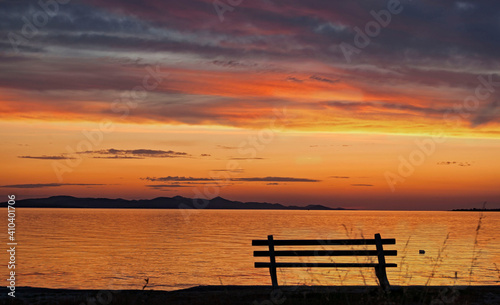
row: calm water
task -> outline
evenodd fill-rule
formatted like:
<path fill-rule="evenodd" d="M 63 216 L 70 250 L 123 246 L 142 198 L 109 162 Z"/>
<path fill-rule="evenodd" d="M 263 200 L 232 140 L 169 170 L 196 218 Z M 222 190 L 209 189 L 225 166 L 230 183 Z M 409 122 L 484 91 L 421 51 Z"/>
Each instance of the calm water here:
<path fill-rule="evenodd" d="M 485 213 L 475 250 L 474 243 L 480 213 L 467 212 L 333 211 L 313 211 L 161 210 L 59 209 L 16 209 L 18 244 L 17 261 L 18 285 L 56 288 L 131 289 L 141 289 L 145 278 L 150 278 L 148 288 L 171 290 L 198 285 L 271 285 L 267 269 L 255 269 L 252 262 L 266 260 L 252 257 L 251 239 L 266 239 L 268 234 L 274 234 L 275 238 L 306 239 L 373 238 L 373 233 L 381 233 L 383 238 L 396 238 L 397 257 L 388 257 L 387 261 L 398 263 L 398 268 L 388 268 L 389 281 L 395 285 L 425 285 L 430 280 L 430 285 L 469 285 L 499 285 L 500 275 L 500 213 Z M 376 285 L 373 269 L 285 269 L 277 271 L 280 284 L 331 285 Z M 474 263 L 472 277 L 469 277 L 473 255 L 477 258 Z M 7 229 L 6 216 L 1 218 L 1 226 Z M 1 251 L 0 260 L 7 261 L 6 251 Z M 426 250 L 425 255 L 419 254 L 419 249 Z"/>

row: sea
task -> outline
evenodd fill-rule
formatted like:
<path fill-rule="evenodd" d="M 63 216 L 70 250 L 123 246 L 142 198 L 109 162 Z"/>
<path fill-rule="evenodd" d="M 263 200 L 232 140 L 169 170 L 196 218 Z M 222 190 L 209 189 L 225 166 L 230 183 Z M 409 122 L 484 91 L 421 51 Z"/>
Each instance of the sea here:
<path fill-rule="evenodd" d="M 147 289 L 164 290 L 175 290 L 201 285 L 271 285 L 268 268 L 254 268 L 254 262 L 267 262 L 269 258 L 253 257 L 253 251 L 267 248 L 252 246 L 252 239 L 267 239 L 268 234 L 277 239 L 315 239 L 319 240 L 373 238 L 377 232 L 384 238 L 396 238 L 396 245 L 386 245 L 385 250 L 398 250 L 398 255 L 386 257 L 386 263 L 396 263 L 399 267 L 386 269 L 390 285 L 500 285 L 500 212 L 404 211 L 377 211 L 237 210 L 80 209 L 17 208 L 16 213 L 16 286 L 75 289 L 142 289 L 147 282 Z M 278 281 L 280 285 L 378 285 L 373 268 L 278 268 Z M 291 258 L 278 258 L 278 261 L 307 262 L 377 262 L 377 257 L 295 257 Z M 328 246 L 326 241 L 323 250 L 354 249 L 369 249 L 374 246 Z M 1 251 L 0 260 L 4 262 L 4 276 L 8 275 L 8 246 L 4 243 L 5 250 Z M 7 217 L 2 217 L 0 224 L 7 231 Z M 293 248 L 279 247 L 284 250 Z M 300 249 L 318 249 L 304 247 Z"/>

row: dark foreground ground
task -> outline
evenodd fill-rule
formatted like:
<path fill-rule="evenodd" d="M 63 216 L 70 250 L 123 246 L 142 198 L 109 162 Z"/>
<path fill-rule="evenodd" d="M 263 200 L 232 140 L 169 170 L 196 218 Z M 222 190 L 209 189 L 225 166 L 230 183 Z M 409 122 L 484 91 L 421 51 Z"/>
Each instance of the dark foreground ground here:
<path fill-rule="evenodd" d="M 35 288 L 16 288 L 16 298 L 8 297 L 6 288 L 0 297 L 0 304 L 19 304 L 64 305 L 68 304 L 85 305 L 100 305 L 163 304 L 167 305 L 182 304 L 196 305 L 201 304 L 227 304 L 236 305 L 241 304 L 264 305 L 301 304 L 331 304 L 342 305 L 401 304 L 414 305 L 429 304 L 433 305 L 450 304 L 477 304 L 500 305 L 500 286 L 422 286 L 394 287 L 389 294 L 382 293 L 378 287 L 370 286 L 366 287 L 350 286 L 285 286 L 273 291 L 269 286 L 201 286 L 193 288 L 175 291 L 135 290 L 102 290 L 70 290 Z"/>

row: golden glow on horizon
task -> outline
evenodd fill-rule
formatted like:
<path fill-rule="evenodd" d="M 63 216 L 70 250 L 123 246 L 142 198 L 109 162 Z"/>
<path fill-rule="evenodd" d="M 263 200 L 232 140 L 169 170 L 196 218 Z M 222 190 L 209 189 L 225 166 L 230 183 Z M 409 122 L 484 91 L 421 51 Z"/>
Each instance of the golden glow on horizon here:
<path fill-rule="evenodd" d="M 95 151 L 114 149 L 126 151 L 141 149 L 184 152 L 187 157 L 161 158 L 150 156 L 139 159 L 120 159 L 111 154 L 73 154 L 79 142 L 87 140 L 82 131 L 96 129 L 96 123 L 55 123 L 39 122 L 29 124 L 3 121 L 0 127 L 7 132 L 4 136 L 5 148 L 0 154 L 7 174 L 0 179 L 0 185 L 34 185 L 22 187 L 6 187 L 5 191 L 28 197 L 43 197 L 61 194 L 79 196 L 141 198 L 182 195 L 188 197 L 196 197 L 196 190 L 203 192 L 207 181 L 147 181 L 146 177 L 162 177 L 173 176 L 198 178 L 229 177 L 230 181 L 219 187 L 216 195 L 244 201 L 276 201 L 288 204 L 312 203 L 373 208 L 384 205 L 383 201 L 409 197 L 419 198 L 423 195 L 438 198 L 444 195 L 467 198 L 500 198 L 496 183 L 500 167 L 497 160 L 500 144 L 497 139 L 448 138 L 446 142 L 437 145 L 434 153 L 427 157 L 422 165 L 415 167 L 415 172 L 396 186 L 396 192 L 392 193 L 384 176 L 387 170 L 398 174 L 399 156 L 406 158 L 417 148 L 415 139 L 424 140 L 429 137 L 384 134 L 291 132 L 275 132 L 269 142 L 256 141 L 256 146 L 250 145 L 252 137 L 258 139 L 259 129 L 155 125 L 116 124 L 113 132 L 103 134 L 103 140 L 91 149 Z M 58 181 L 53 169 L 53 163 L 66 164 L 67 160 L 35 159 L 44 156 L 66 156 L 82 159 L 81 164 L 64 173 L 63 181 Z M 241 178 L 284 177 L 317 180 L 317 182 L 273 181 L 245 181 Z M 231 164 L 238 166 L 242 171 L 227 171 Z M 54 184 L 60 186 L 36 186 L 35 184 Z M 381 198 L 370 205 L 371 198 Z M 29 175 L 24 171 L 18 169 L 29 169 Z"/>

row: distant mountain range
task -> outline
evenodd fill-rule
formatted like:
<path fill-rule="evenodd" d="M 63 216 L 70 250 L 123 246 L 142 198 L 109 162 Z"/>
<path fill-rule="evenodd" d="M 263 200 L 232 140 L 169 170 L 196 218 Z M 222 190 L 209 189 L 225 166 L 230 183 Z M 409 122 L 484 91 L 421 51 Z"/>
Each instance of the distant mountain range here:
<path fill-rule="evenodd" d="M 285 206 L 281 204 L 274 203 L 246 202 L 233 201 L 218 197 L 209 200 L 197 199 L 192 199 L 180 196 L 170 197 L 160 197 L 152 199 L 136 200 L 97 198 L 80 198 L 69 196 L 53 196 L 48 198 L 17 200 L 15 207 L 30 208 L 115 208 L 144 209 L 191 209 L 195 208 L 200 209 L 256 209 L 279 210 L 346 210 L 343 208 L 331 208 L 320 205 L 309 205 L 304 207 L 298 206 Z"/>
<path fill-rule="evenodd" d="M 479 212 L 484 211 L 500 211 L 500 208 L 492 209 L 476 208 L 471 208 L 467 209 L 454 209 L 451 211 L 475 211 Z"/>

